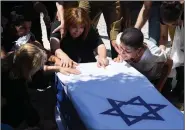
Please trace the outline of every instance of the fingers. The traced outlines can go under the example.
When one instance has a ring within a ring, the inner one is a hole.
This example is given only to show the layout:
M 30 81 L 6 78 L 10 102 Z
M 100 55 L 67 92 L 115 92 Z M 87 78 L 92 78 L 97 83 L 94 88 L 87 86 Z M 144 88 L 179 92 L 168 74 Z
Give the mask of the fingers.
M 73 74 L 77 75 L 81 73 L 79 70 L 75 69 L 69 68 L 69 71 L 67 71 L 71 74 Z
M 101 66 L 101 64 L 98 60 L 97 65 L 97 67 L 100 68 Z
M 100 68 L 101 67 L 105 68 L 106 67 L 106 63 L 102 60 L 100 60 L 97 62 L 97 66 Z
M 114 60 L 112 61 L 117 62 L 119 61 L 117 61 L 118 59 L 119 58 L 114 58 Z
M 66 71 L 65 72 L 65 68 L 63 68 L 60 70 L 60 74 L 61 73 L 65 75 L 69 75 L 70 73 Z
M 73 67 L 73 61 L 71 61 L 68 63 L 68 67 L 71 68 Z
M 78 66 L 78 63 L 77 63 L 73 61 L 73 65 L 74 67 Z
M 60 31 L 60 29 L 63 27 L 61 25 L 59 26 L 55 29 L 54 30 L 52 33 L 54 33 Z
M 123 60 L 119 55 L 116 59 L 115 57 L 113 61 L 115 62 L 119 62 L 117 63 L 123 62 Z
M 73 74 L 77 75 L 81 73 L 79 70 L 71 68 L 61 68 L 61 71 L 60 72 L 65 75 L 68 75 Z
M 61 66 L 61 67 L 68 68 L 77 68 L 75 67 L 79 65 L 75 62 L 71 60 L 69 61 L 62 61 Z

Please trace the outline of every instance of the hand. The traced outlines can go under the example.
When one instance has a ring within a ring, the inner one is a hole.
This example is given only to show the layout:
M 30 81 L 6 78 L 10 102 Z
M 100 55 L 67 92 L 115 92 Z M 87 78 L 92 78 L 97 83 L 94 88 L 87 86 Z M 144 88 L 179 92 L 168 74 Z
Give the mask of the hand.
M 104 69 L 107 65 L 108 67 L 109 61 L 107 58 L 98 58 L 97 62 L 97 66 L 100 67 L 104 67 Z
M 54 33 L 60 31 L 61 37 L 62 38 L 64 34 L 65 30 L 64 29 L 65 27 L 64 20 L 60 20 L 61 23 L 60 26 L 59 26 L 55 29 L 54 30 L 52 33 Z
M 119 63 L 123 62 L 123 57 L 122 59 L 121 55 L 118 55 L 115 59 L 114 57 L 114 62 L 119 62 Z
M 64 74 L 65 75 L 75 74 L 76 75 L 80 74 L 80 71 L 74 68 L 65 68 L 61 67 L 60 69 L 60 73 Z
M 64 56 L 61 60 L 61 65 L 59 66 L 63 67 L 70 68 L 75 68 L 78 64 L 72 60 L 67 56 L 65 58 Z
M 114 40 L 112 41 L 111 42 L 111 43 L 114 48 L 119 55 L 119 48 L 118 43 L 117 45 L 115 40 Z
M 59 59 L 55 59 L 55 66 L 61 66 L 62 64 L 61 60 Z
M 164 45 L 160 45 L 159 48 L 164 51 L 166 50 L 166 46 Z

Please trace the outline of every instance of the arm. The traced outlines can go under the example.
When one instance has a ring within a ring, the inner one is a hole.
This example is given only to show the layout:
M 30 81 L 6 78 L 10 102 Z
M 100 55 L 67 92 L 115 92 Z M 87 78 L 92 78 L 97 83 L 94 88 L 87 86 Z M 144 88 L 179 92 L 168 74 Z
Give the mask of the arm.
M 98 57 L 97 63 L 98 67 L 102 67 L 100 66 L 105 67 L 109 64 L 109 62 L 107 58 L 106 48 L 104 44 L 101 44 L 97 47 Z
M 159 43 L 160 47 L 159 45 L 160 49 L 161 49 L 165 50 L 166 48 L 166 46 L 168 42 L 168 26 L 166 25 L 160 24 L 160 38 Z
M 56 2 L 57 12 L 58 19 L 60 22 L 60 26 L 58 26 L 55 30 L 54 29 L 52 33 L 54 33 L 58 31 L 60 31 L 61 39 L 63 37 L 65 29 L 64 31 L 64 12 L 63 1 L 59 1 L 61 2 Z
M 61 48 L 60 50 L 60 43 L 59 39 L 51 37 L 50 41 L 51 45 L 51 48 L 55 54 L 57 58 L 59 58 L 61 60 L 61 64 L 59 61 L 58 63 L 62 65 L 60 66 L 64 67 L 68 67 L 71 68 L 72 67 L 76 67 L 77 65 L 77 63 L 70 59 L 68 55 L 64 52 L 63 52 Z
M 64 10 L 63 3 L 65 2 L 62 1 L 58 1 L 60 2 L 56 2 L 57 12 L 58 10 L 57 14 L 58 12 L 59 21 L 63 21 L 62 20 L 64 21 Z
M 50 38 L 51 48 L 52 52 L 54 52 L 56 56 L 60 59 L 65 58 L 63 57 L 68 57 L 68 55 L 64 52 L 63 52 L 61 48 L 60 50 L 60 40 L 56 38 L 52 37 Z
M 106 48 L 104 44 L 100 44 L 97 49 L 98 55 L 100 58 L 106 58 L 107 56 Z
M 44 65 L 43 70 L 46 72 L 59 72 L 61 67 L 59 66 L 52 66 Z
M 51 33 L 50 38 L 50 44 L 51 52 L 55 54 L 59 59 L 61 59 L 67 56 L 68 55 L 64 53 L 60 48 L 60 43 L 62 39 L 60 36 L 60 32 L 54 32 L 56 33 Z M 60 22 L 58 21 L 54 21 L 56 22 L 52 23 L 51 30 L 51 32 L 60 26 Z
M 144 1 L 144 3 L 139 13 L 135 26 L 135 28 L 141 29 L 144 25 L 148 19 L 149 18 L 150 10 L 152 5 L 152 1 Z
M 80 74 L 80 71 L 77 70 L 73 68 L 64 68 L 60 66 L 50 66 L 44 65 L 44 68 L 43 68 L 45 72 L 59 72 L 65 75 L 74 74 Z
M 160 49 L 156 44 L 149 40 L 145 39 L 144 42 L 144 44 L 145 42 L 148 48 L 152 54 L 155 61 L 155 62 L 159 63 L 163 62 L 163 63 L 167 61 L 167 56 L 166 52 Z

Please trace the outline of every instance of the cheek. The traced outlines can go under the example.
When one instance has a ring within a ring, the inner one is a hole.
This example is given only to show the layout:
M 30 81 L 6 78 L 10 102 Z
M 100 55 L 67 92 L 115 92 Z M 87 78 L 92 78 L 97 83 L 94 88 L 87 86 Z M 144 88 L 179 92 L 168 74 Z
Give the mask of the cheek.
M 76 32 L 76 29 L 69 29 L 70 34 L 72 34 Z
M 17 32 L 19 36 L 23 36 L 25 34 L 25 30 L 23 29 L 17 29 Z
M 84 28 L 82 28 L 78 31 L 81 33 L 85 32 L 84 31 Z

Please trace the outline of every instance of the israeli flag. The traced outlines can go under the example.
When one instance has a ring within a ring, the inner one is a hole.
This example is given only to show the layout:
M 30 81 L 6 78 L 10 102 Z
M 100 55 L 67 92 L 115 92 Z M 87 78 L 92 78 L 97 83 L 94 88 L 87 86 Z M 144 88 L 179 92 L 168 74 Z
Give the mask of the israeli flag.
M 161 129 L 170 130 L 183 130 L 184 122 L 184 118 L 182 113 L 163 97 L 153 85 L 149 82 L 147 78 L 125 62 L 121 63 L 115 63 L 111 61 L 109 66 L 105 68 L 98 68 L 96 63 L 91 63 L 81 64 L 77 67 L 81 71 L 81 75 L 73 75 L 67 76 L 57 73 L 58 78 L 65 84 L 64 90 L 69 97 L 88 130 L 89 129 L 97 129 L 114 130 L 118 129 L 123 130 L 157 130 Z

